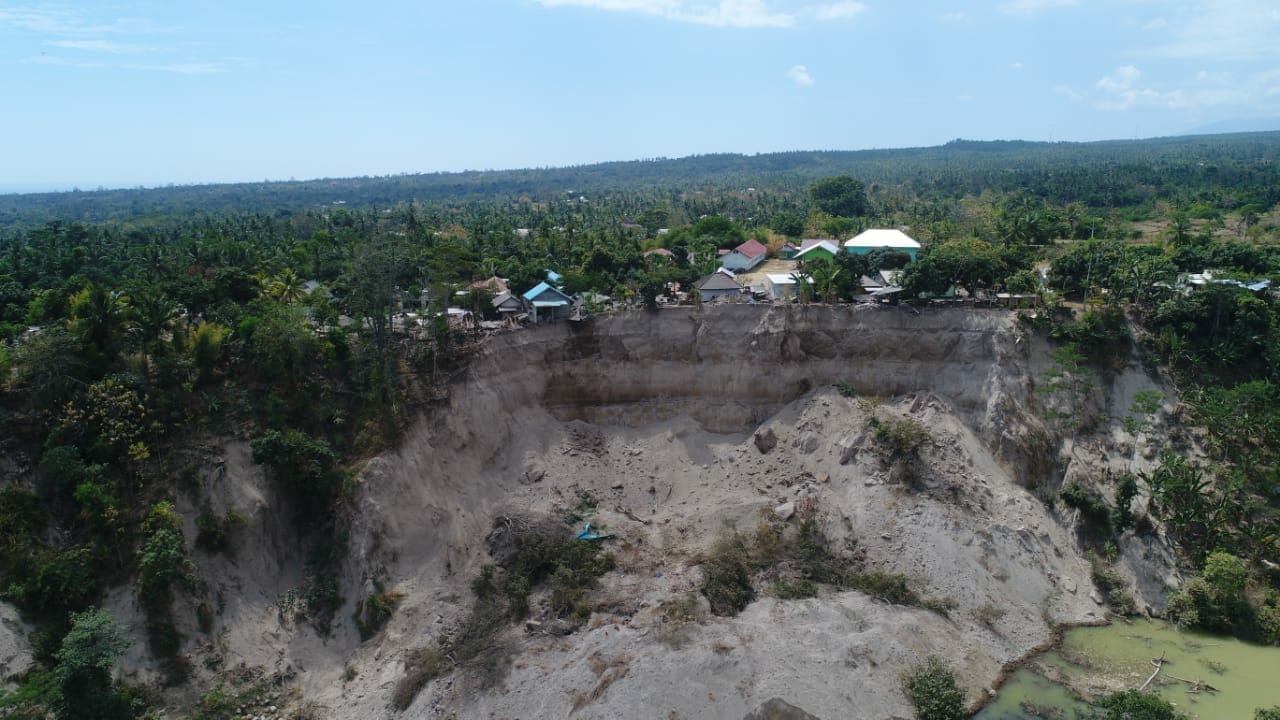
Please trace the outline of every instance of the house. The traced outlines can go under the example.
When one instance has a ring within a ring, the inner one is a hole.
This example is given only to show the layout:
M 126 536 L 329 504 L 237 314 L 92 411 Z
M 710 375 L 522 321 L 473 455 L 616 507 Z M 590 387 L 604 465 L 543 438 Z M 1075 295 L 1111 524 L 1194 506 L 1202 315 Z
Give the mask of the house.
M 515 295 L 508 290 L 504 290 L 494 297 L 491 302 L 493 306 L 501 316 L 505 318 L 528 312 L 530 307 L 522 297 Z
M 732 274 L 722 269 L 706 276 L 695 282 L 694 286 L 699 292 L 702 301 L 709 302 L 725 296 L 734 297 L 741 295 L 744 289 L 734 278 Z
M 643 257 L 657 256 L 670 259 L 674 259 L 674 253 L 665 248 L 655 248 L 644 252 Z
M 775 300 L 783 300 L 796 297 L 797 282 L 796 277 L 790 274 L 768 274 L 766 277 L 766 288 L 770 296 Z M 812 277 L 804 276 L 804 278 L 808 284 L 812 285 L 813 281 Z
M 896 229 L 869 229 L 845 242 L 844 247 L 847 252 L 858 254 L 867 254 L 873 250 L 886 248 L 907 253 L 914 262 L 921 245 L 901 231 Z
M 862 275 L 860 283 L 863 288 L 869 291 L 884 288 L 899 286 L 899 280 L 902 274 L 902 270 L 882 270 L 871 275 Z
M 737 272 L 750 270 L 764 261 L 767 254 L 767 247 L 755 240 L 748 240 L 732 250 L 722 258 L 722 268 Z
M 563 276 L 554 270 L 549 269 L 545 270 L 547 282 L 556 287 L 562 284 Z
M 807 247 L 803 247 L 795 256 L 796 260 L 807 265 L 811 265 L 815 263 L 822 263 L 833 264 L 840 251 L 839 247 L 833 242 L 826 240 L 817 240 Z
M 800 248 L 789 242 L 787 242 L 777 250 L 777 256 L 783 259 L 793 259 L 795 255 L 799 252 Z
M 524 294 L 522 298 L 531 305 L 534 322 L 562 319 L 566 319 L 573 314 L 574 299 L 547 282 L 542 282 Z

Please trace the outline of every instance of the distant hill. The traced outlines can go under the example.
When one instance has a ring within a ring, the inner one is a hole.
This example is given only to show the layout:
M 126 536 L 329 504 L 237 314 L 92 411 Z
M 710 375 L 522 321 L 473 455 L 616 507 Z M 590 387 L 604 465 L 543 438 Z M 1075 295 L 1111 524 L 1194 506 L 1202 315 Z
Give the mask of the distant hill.
M 156 216 L 233 212 L 251 212 L 284 215 L 325 207 L 388 207 L 411 201 L 442 203 L 528 198 L 537 201 L 573 196 L 643 191 L 683 192 L 708 188 L 796 190 L 816 179 L 849 173 L 869 184 L 901 186 L 919 196 L 957 197 L 986 190 L 1028 190 L 1054 202 L 1080 201 L 1101 207 L 1132 203 L 1133 187 L 1158 188 L 1176 183 L 1185 188 L 1214 173 L 1233 174 L 1232 182 L 1261 186 L 1280 184 L 1280 131 L 1095 142 L 1090 143 L 956 140 L 936 147 L 856 151 L 803 151 L 754 155 L 724 154 L 605 163 L 560 168 L 420 174 L 374 177 L 12 195 L 0 195 L 0 228 L 41 223 L 54 219 L 71 221 L 142 220 Z
M 1225 120 L 1200 126 L 1187 131 L 1186 135 L 1206 135 L 1236 133 L 1272 132 L 1280 131 L 1280 117 L 1273 118 L 1233 119 Z

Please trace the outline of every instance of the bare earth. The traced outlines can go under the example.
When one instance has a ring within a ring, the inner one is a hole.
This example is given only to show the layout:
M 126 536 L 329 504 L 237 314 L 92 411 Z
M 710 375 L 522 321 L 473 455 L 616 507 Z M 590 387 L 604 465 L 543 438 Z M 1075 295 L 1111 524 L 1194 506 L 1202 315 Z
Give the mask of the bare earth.
M 1105 615 L 1064 510 L 1055 515 L 1030 490 L 1146 463 L 1120 425 L 1134 392 L 1159 385 L 1136 369 L 1102 380 L 1104 432 L 1073 447 L 1050 441 L 1034 386 L 1047 364 L 1047 349 L 1008 313 L 947 310 L 914 315 L 896 310 L 730 306 L 596 317 L 581 325 L 562 324 L 493 338 L 443 408 L 421 415 L 396 450 L 372 460 L 362 473 L 342 591 L 346 603 L 329 638 L 291 621 L 290 594 L 302 585 L 301 552 L 286 521 L 268 513 L 269 487 L 241 440 L 210 445 L 210 454 L 224 464 L 205 479 L 226 508 L 250 516 L 232 558 L 202 555 L 197 560 L 217 607 L 214 632 L 206 639 L 194 626 L 194 609 L 175 608 L 175 617 L 190 617 L 188 652 L 200 676 L 243 665 L 292 678 L 294 707 L 306 701 L 323 718 L 385 718 L 407 654 L 451 631 L 470 605 L 469 583 L 488 558 L 483 540 L 496 514 L 513 511 L 560 513 L 586 491 L 601 501 L 594 522 L 612 532 L 617 568 L 603 577 L 589 624 L 564 638 L 516 625 L 504 631 L 518 650 L 509 673 L 496 688 L 481 691 L 464 671 L 428 683 L 404 718 L 742 718 L 775 697 L 822 718 L 907 718 L 913 713 L 899 689 L 899 674 L 931 653 L 951 661 L 972 702 L 979 702 L 1010 664 L 1050 640 L 1056 624 L 1100 621 Z M 700 587 L 698 554 L 731 526 L 750 531 L 771 508 L 804 497 L 815 497 L 825 531 L 838 545 L 853 540 L 874 566 L 907 574 L 923 594 L 955 601 L 948 617 L 924 609 L 885 605 L 857 592 L 824 590 L 818 598 L 788 602 L 762 595 L 736 618 L 706 618 L 671 635 L 656 606 Z M 871 416 L 886 420 L 909 416 L 930 430 L 923 490 L 892 483 L 868 435 Z M 1121 568 L 1139 578 L 1138 602 L 1159 606 L 1171 577 L 1162 542 L 1123 540 Z M 354 627 L 355 601 L 371 592 L 375 578 L 404 597 L 386 630 L 362 644 Z M 138 650 L 130 659 L 130 676 L 141 681 L 155 674 Z M 140 624 L 142 616 L 121 591 L 112 610 Z M 752 440 L 755 432 L 773 431 L 777 447 L 762 453 Z M 979 622 L 974 611 L 988 605 L 1005 610 L 990 626 Z M 836 381 L 856 387 L 856 399 L 835 392 Z M 533 620 L 547 619 L 536 594 Z

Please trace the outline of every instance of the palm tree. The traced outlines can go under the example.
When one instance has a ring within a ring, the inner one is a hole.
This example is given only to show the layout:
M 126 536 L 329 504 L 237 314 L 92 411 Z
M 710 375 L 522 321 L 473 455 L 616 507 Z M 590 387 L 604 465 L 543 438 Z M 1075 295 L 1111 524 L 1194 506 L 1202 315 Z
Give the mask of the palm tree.
M 268 285 L 268 291 L 271 296 L 286 304 L 290 304 L 300 299 L 306 294 L 304 282 L 291 268 L 287 268 Z
M 797 301 L 803 304 L 808 303 L 811 297 L 813 289 L 810 281 L 811 277 L 810 273 L 803 270 L 798 270 L 789 276 L 796 282 L 796 286 L 795 296 Z
M 139 339 L 144 358 L 149 361 L 161 337 L 170 329 L 170 325 L 177 317 L 177 308 L 162 291 L 154 287 L 147 287 L 131 296 L 127 308 L 131 329 Z
M 124 329 L 125 309 L 125 299 L 117 295 L 104 285 L 97 283 L 91 283 L 74 296 L 71 303 L 71 329 L 85 342 L 93 346 L 108 359 L 114 359 L 117 338 Z
M 822 263 L 813 268 L 812 275 L 817 293 L 825 303 L 831 304 L 835 302 L 840 289 L 839 278 L 842 270 L 826 263 Z

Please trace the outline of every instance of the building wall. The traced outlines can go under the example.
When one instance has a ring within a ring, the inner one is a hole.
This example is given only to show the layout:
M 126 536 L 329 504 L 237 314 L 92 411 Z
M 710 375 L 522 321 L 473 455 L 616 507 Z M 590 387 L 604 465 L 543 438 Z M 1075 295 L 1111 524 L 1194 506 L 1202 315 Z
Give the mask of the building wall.
M 723 267 L 737 272 L 753 268 L 761 263 L 764 259 L 764 254 L 757 256 L 754 260 L 736 251 L 724 256 L 722 263 Z
M 884 246 L 845 246 L 846 251 L 854 254 L 865 255 L 873 250 L 880 249 Z M 899 250 L 905 252 L 909 255 L 912 261 L 916 261 L 916 254 L 918 250 L 915 248 L 892 248 L 890 249 Z

